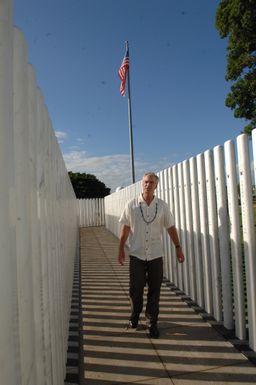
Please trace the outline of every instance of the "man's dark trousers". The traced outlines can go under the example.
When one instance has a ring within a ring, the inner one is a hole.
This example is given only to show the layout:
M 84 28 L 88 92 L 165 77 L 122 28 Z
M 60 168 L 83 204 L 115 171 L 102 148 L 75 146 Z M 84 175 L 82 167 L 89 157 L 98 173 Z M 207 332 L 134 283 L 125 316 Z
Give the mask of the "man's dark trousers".
M 130 256 L 130 288 L 129 292 L 132 304 L 131 321 L 136 324 L 138 322 L 139 316 L 143 308 L 143 298 L 144 286 L 148 285 L 147 299 L 146 310 L 145 312 L 146 316 L 149 320 L 151 325 L 156 324 L 158 319 L 160 294 L 161 286 L 163 278 L 163 258 L 161 257 L 154 259 L 150 261 L 144 261 L 134 256 Z

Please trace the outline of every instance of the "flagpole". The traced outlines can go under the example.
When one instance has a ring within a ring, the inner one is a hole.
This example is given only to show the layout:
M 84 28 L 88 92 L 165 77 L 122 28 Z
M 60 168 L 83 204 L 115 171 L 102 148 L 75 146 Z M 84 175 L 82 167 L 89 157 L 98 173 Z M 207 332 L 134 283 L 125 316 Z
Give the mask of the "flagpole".
M 130 148 L 130 152 L 131 172 L 131 179 L 132 183 L 135 183 L 135 178 L 134 159 L 133 140 L 132 118 L 131 102 L 130 87 L 130 71 L 128 67 L 127 77 L 127 81 L 128 97 L 128 120 L 129 128 Z M 126 49 L 129 53 L 128 49 L 129 51 L 128 41 L 125 42 L 126 46 Z

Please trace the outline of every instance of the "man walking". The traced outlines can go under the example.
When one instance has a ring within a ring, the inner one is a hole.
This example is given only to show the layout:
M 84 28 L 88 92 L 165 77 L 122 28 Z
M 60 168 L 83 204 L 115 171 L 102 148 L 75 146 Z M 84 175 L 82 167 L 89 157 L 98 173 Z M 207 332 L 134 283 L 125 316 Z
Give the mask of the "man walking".
M 144 286 L 148 285 L 146 310 L 145 315 L 149 322 L 149 333 L 151 338 L 159 338 L 159 331 L 157 325 L 159 310 L 160 293 L 163 276 L 163 255 L 162 232 L 165 227 L 169 235 L 176 248 L 176 256 L 179 263 L 184 262 L 184 257 L 177 232 L 174 224 L 174 220 L 167 203 L 158 198 L 154 195 L 158 182 L 158 176 L 152 172 L 144 174 L 142 181 L 142 193 L 137 197 L 127 202 L 124 210 L 120 218 L 121 228 L 118 258 L 119 263 L 123 266 L 125 259 L 125 244 L 129 237 L 130 273 L 130 287 L 129 292 L 132 304 L 129 327 L 133 328 L 137 328 L 139 317 L 143 307 L 143 298 Z

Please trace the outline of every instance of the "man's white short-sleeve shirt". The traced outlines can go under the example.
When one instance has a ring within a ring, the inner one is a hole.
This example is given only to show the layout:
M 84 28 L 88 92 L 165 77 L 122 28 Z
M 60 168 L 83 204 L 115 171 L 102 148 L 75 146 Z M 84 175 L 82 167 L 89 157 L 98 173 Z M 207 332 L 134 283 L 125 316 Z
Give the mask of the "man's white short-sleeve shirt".
M 130 227 L 129 242 L 129 254 L 144 260 L 151 260 L 163 256 L 162 232 L 164 228 L 168 229 L 174 225 L 174 219 L 166 202 L 156 197 L 152 201 L 148 207 L 147 203 L 144 200 L 141 193 L 138 197 L 131 200 L 127 203 L 119 221 L 122 224 Z

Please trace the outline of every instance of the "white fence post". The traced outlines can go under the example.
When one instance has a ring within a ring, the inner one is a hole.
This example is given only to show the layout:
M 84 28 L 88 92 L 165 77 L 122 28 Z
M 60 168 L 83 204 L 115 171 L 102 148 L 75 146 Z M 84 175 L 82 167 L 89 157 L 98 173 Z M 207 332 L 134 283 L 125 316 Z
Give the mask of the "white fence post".
M 178 166 L 176 165 L 172 167 L 173 187 L 173 195 L 174 203 L 173 208 L 174 208 L 173 212 L 175 221 L 175 224 L 179 235 L 180 237 L 180 221 L 179 202 L 179 198 L 178 177 Z M 174 281 L 175 285 L 179 287 L 181 289 L 183 289 L 183 284 L 181 268 L 178 264 L 176 259 L 174 256 L 174 272 L 175 276 Z
M 196 158 L 194 157 L 189 160 L 191 175 L 191 198 L 192 220 L 193 244 L 194 248 L 195 268 L 196 273 L 194 279 L 196 279 L 196 300 L 199 306 L 203 308 L 204 306 L 204 299 L 203 278 L 203 274 L 202 251 L 201 245 L 200 222 L 199 205 L 198 184 L 197 165 Z
M 216 193 L 217 213 L 218 223 L 218 232 L 220 256 L 221 272 L 221 284 L 222 294 L 223 314 L 224 326 L 228 329 L 232 329 L 234 325 L 233 320 L 232 290 L 231 285 L 231 257 L 230 252 L 229 231 L 228 218 L 227 201 L 226 182 L 224 172 L 224 158 L 223 147 L 217 145 L 214 149 L 214 159 L 215 173 Z
M 32 264 L 31 243 L 31 234 L 29 210 L 30 177 L 29 173 L 28 128 L 28 74 L 26 45 L 22 33 L 14 27 L 14 133 L 14 143 L 15 175 L 16 207 L 16 214 L 15 218 L 16 228 L 16 242 L 17 276 L 18 307 L 19 327 L 19 335 L 22 382 L 27 384 L 35 382 L 36 376 L 35 363 L 34 358 L 35 354 L 34 329 L 34 321 L 33 317 L 34 313 L 33 306 Z
M 184 179 L 182 163 L 178 163 L 178 173 L 179 199 L 180 227 L 180 237 L 181 243 L 183 246 L 185 254 L 187 254 L 187 249 L 186 228 L 186 217 L 185 206 L 184 185 Z M 182 289 L 187 293 L 189 292 L 189 286 L 188 265 L 188 261 L 186 257 L 184 264 L 178 266 L 182 275 L 183 285 Z
M 168 235 L 166 233 L 166 245 L 165 256 L 166 272 L 166 276 L 169 280 L 170 279 L 171 269 L 171 243 Z M 170 197 L 169 193 L 170 187 L 170 182 L 169 178 L 168 169 L 165 169 L 164 172 L 164 187 L 165 185 L 164 192 L 164 199 L 170 207 Z
M 186 223 L 186 236 L 187 246 L 185 250 L 186 259 L 188 268 L 189 280 L 189 289 L 188 293 L 195 302 L 196 298 L 196 274 L 195 263 L 194 244 L 193 231 L 192 216 L 191 193 L 191 187 L 190 174 L 189 161 L 187 160 L 182 163 L 183 168 L 184 182 L 185 209 Z
M 159 173 L 158 178 L 159 176 L 159 181 L 157 189 L 157 194 L 159 197 L 159 198 L 164 200 L 165 198 L 165 188 L 166 190 L 165 184 L 164 171 L 163 171 Z M 168 241 L 166 232 L 163 232 L 163 236 L 162 234 L 163 240 L 163 245 L 165 253 L 165 255 L 168 248 Z M 165 256 L 163 266 L 164 276 L 167 276 L 168 269 L 168 265 L 166 255 Z
M 177 267 L 176 255 L 176 250 L 174 245 L 173 242 L 169 242 L 170 262 L 169 260 L 170 278 L 171 282 L 175 282 L 176 278 L 175 279 L 176 274 L 175 274 Z M 174 215 L 174 192 L 173 175 L 171 166 L 168 170 L 167 174 L 169 182 L 169 189 L 168 198 L 170 209 L 170 210 Z
M 33 314 L 35 337 L 35 352 L 36 374 L 36 384 L 40 385 L 44 385 L 44 363 L 43 336 L 42 307 L 41 292 L 41 288 L 40 284 L 42 271 L 41 268 L 41 257 L 40 248 L 39 229 L 37 198 L 37 146 L 38 124 L 38 92 L 36 85 L 35 72 L 30 64 L 28 67 L 28 125 L 29 133 L 28 137 L 29 155 L 29 169 L 31 184 L 30 182 L 29 202 L 30 200 L 31 242 L 32 264 L 33 296 L 33 300 L 34 316 Z
M 204 162 L 204 154 L 199 154 L 197 157 L 198 183 L 199 208 L 200 218 L 200 231 L 201 235 L 202 257 L 203 272 L 204 294 L 205 308 L 207 313 L 211 314 L 213 310 L 212 286 L 211 267 L 210 250 L 209 241 L 208 218 L 207 208 L 206 193 L 205 163 Z
M 218 232 L 217 223 L 216 200 L 216 196 L 214 178 L 214 171 L 213 166 L 212 151 L 209 150 L 205 152 L 206 185 L 208 210 L 209 241 L 210 247 L 212 280 L 213 300 L 213 314 L 217 321 L 222 321 L 221 290 L 221 283 L 220 264 L 219 247 L 217 234 Z
M 228 206 L 230 226 L 230 241 L 232 260 L 233 287 L 234 297 L 235 328 L 237 337 L 241 339 L 246 339 L 246 334 L 245 305 L 244 296 L 243 269 L 240 223 L 238 199 L 238 185 L 236 169 L 236 162 L 234 145 L 233 141 L 226 141 L 224 145 L 226 169 Z
M 253 157 L 254 173 L 254 189 L 255 189 L 254 193 L 256 194 L 256 127 L 252 132 L 252 145 Z
M 252 349 L 256 351 L 256 295 L 255 297 L 256 289 L 256 261 L 255 230 L 253 214 L 252 187 L 250 163 L 249 156 L 248 139 L 247 135 L 243 134 L 237 138 L 238 152 L 238 160 L 240 183 L 241 209 L 242 209 L 243 236 L 244 244 L 244 250 L 246 266 L 246 272 L 248 312 L 249 338 L 249 344 Z

